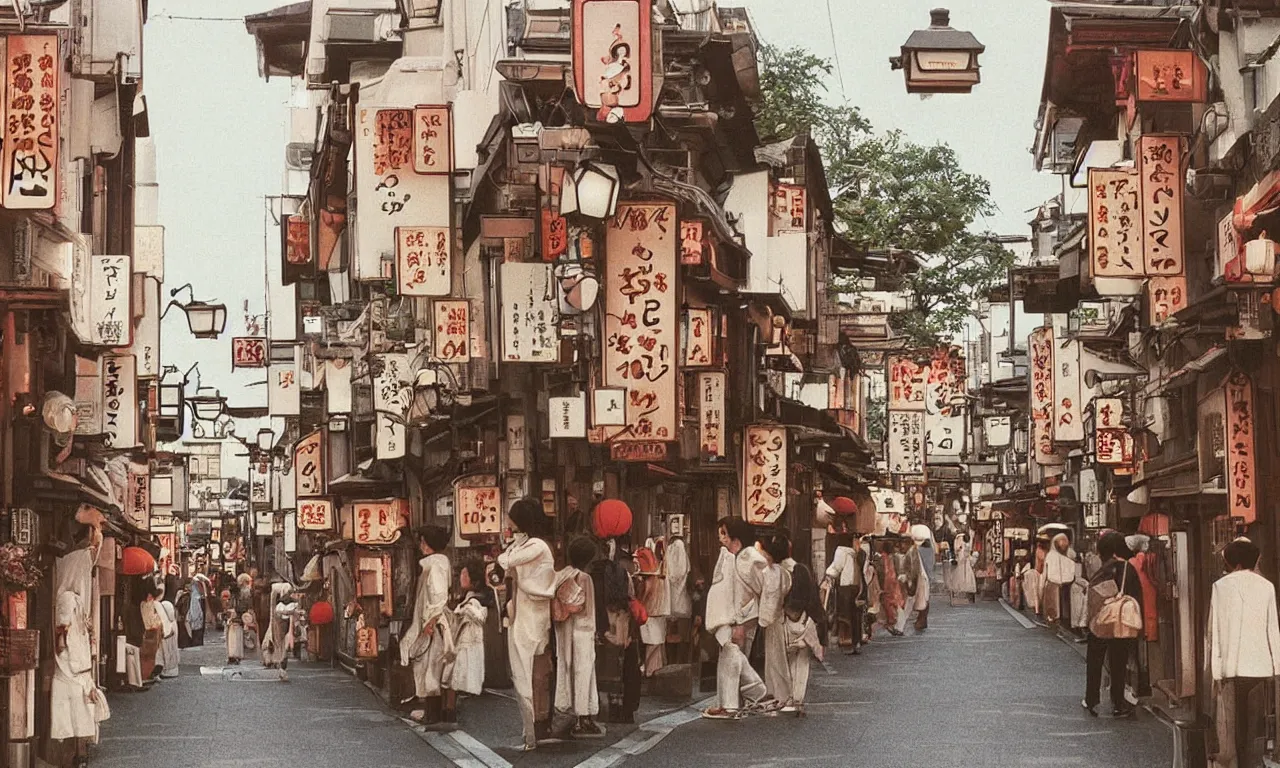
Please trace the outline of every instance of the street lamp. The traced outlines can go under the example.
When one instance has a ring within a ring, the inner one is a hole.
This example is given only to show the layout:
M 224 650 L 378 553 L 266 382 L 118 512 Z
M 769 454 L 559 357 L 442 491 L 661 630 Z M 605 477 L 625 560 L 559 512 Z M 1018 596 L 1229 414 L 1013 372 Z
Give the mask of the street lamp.
M 900 56 L 890 58 L 891 69 L 904 71 L 908 93 L 934 94 L 939 93 L 970 93 L 974 85 L 980 82 L 978 57 L 986 49 L 971 33 L 950 28 L 948 9 L 940 8 L 931 11 L 931 26 L 927 29 L 914 31 L 902 46 Z
M 200 394 L 213 388 L 200 387 L 196 396 L 187 398 L 187 402 L 191 405 L 192 411 L 196 418 L 203 421 L 214 421 L 223 413 L 226 403 L 226 398 L 221 396 L 215 388 L 212 395 Z
M 571 177 L 567 177 L 562 187 L 561 206 L 560 213 L 564 215 L 575 211 L 592 218 L 603 219 L 615 213 L 621 188 L 620 176 L 616 168 L 612 165 L 589 161 L 577 169 Z
M 269 428 L 263 428 L 258 431 L 256 439 L 256 445 L 259 451 L 266 452 L 271 452 L 274 446 L 275 436 L 273 431 Z
M 192 285 L 188 283 L 170 291 L 171 300 L 162 315 L 162 319 L 174 305 L 183 310 L 187 318 L 190 331 L 195 338 L 210 339 L 216 338 L 224 331 L 227 313 L 225 305 L 195 301 Z M 186 304 L 179 303 L 174 297 L 184 289 L 191 293 L 191 300 Z

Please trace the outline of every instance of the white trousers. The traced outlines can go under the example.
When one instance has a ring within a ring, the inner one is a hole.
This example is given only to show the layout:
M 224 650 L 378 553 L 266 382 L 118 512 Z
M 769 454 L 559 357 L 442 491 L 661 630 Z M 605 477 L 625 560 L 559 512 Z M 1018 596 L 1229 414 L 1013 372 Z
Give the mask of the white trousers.
M 768 694 L 782 703 L 793 697 L 793 683 L 786 645 L 785 630 L 784 625 L 779 622 L 766 627 L 764 631 L 765 653 L 764 681 Z
M 813 653 L 807 648 L 793 649 L 788 652 L 788 663 L 791 684 L 790 699 L 797 704 L 802 704 L 805 700 L 807 693 L 807 687 L 810 675 L 810 661 Z
M 743 696 L 751 703 L 765 696 L 766 688 L 760 677 L 751 666 L 743 649 L 731 641 L 725 642 L 722 638 L 722 631 L 731 631 L 730 627 L 722 627 L 717 633 L 717 638 L 722 640 L 717 669 L 717 690 L 718 706 L 728 710 L 738 710 Z M 745 647 L 751 647 L 757 627 L 752 623 L 747 629 L 744 641 Z
M 582 717 L 598 715 L 599 705 L 595 663 L 595 636 L 592 630 L 574 632 L 574 619 L 555 624 L 555 633 L 557 649 L 557 659 L 555 709 Z

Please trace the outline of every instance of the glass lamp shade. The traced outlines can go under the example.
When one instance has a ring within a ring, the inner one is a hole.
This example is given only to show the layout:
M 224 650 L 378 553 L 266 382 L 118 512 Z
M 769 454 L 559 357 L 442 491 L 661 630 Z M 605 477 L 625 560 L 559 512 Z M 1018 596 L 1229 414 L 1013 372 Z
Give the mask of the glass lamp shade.
M 620 183 L 617 169 L 610 165 L 590 163 L 579 168 L 574 178 L 576 188 L 577 206 L 580 213 L 593 218 L 603 219 L 615 213 L 620 191 Z
M 275 437 L 274 433 L 271 429 L 263 428 L 257 433 L 256 444 L 259 449 L 263 451 L 268 451 L 272 449 Z
M 225 404 L 225 399 L 218 396 L 195 396 L 187 400 L 192 406 L 196 419 L 207 421 L 214 421 L 222 415 Z
M 191 333 L 197 338 L 216 338 L 224 331 L 226 320 L 226 306 L 219 304 L 206 304 L 202 302 L 193 302 L 183 307 L 186 315 Z

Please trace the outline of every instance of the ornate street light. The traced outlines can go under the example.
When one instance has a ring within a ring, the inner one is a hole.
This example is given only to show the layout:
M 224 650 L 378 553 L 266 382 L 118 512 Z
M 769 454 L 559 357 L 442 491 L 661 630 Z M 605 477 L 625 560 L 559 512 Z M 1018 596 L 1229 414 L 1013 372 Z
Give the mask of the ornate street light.
M 577 169 L 571 176 L 566 176 L 562 188 L 560 214 L 565 215 L 575 211 L 592 218 L 603 219 L 615 214 L 621 189 L 621 183 L 618 171 L 613 165 L 589 161 Z
M 980 82 L 978 57 L 986 48 L 969 32 L 956 30 L 950 27 L 948 9 L 939 8 L 931 11 L 931 26 L 927 29 L 914 31 L 901 48 L 901 56 L 890 58 L 891 69 L 903 69 L 908 93 L 934 94 L 939 93 L 970 93 L 974 85 Z
M 208 339 L 216 338 L 224 331 L 227 313 L 226 305 L 195 301 L 191 284 L 186 284 L 170 291 L 171 300 L 162 315 L 162 319 L 174 305 L 184 310 L 191 333 L 197 338 Z M 191 292 L 191 301 L 186 304 L 179 303 L 174 297 L 184 290 Z

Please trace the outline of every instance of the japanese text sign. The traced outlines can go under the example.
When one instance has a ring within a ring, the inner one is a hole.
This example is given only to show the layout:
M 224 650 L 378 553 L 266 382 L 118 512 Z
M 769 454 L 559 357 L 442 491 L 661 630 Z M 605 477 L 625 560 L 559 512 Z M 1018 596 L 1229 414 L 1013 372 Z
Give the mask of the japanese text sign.
M 621 203 L 616 216 L 607 222 L 607 263 L 603 361 L 604 385 L 628 389 L 627 413 L 628 425 L 614 440 L 673 440 L 675 435 L 677 416 L 677 362 L 678 347 L 677 298 L 675 294 L 676 258 L 676 226 L 675 205 L 668 203 Z
M 430 175 L 451 173 L 453 169 L 452 115 L 450 105 L 419 105 L 413 109 L 413 168 L 416 173 Z
M 1187 278 L 1183 275 L 1169 277 L 1165 276 L 1150 277 L 1147 284 L 1148 296 L 1149 323 L 1153 326 L 1161 325 L 1178 312 L 1186 308 Z
M 889 372 L 889 410 L 901 410 L 924 411 L 926 402 L 926 387 L 930 365 L 928 361 L 920 361 L 908 356 L 890 356 L 887 361 Z
M 295 266 L 309 265 L 312 261 L 312 256 L 310 244 L 310 221 L 299 215 L 294 214 L 285 216 L 285 260 L 287 264 Z
M 1233 213 L 1229 212 L 1217 223 L 1216 268 L 1216 274 L 1223 276 L 1227 282 L 1250 282 L 1254 279 L 1244 268 L 1243 248 L 1239 234 L 1234 226 Z
M 410 369 L 409 355 L 405 353 L 387 353 L 376 355 L 375 371 L 372 375 L 372 388 L 373 402 L 376 413 L 375 434 L 375 455 L 382 459 L 401 458 L 404 454 L 407 441 L 405 418 L 409 410 L 414 374 Z
M 1122 398 L 1099 398 L 1094 402 L 1095 418 L 1095 427 L 1099 429 L 1110 428 L 1123 428 L 1124 407 Z
M 395 231 L 396 243 L 396 279 L 399 294 L 409 296 L 448 296 L 451 290 L 451 241 L 449 229 L 442 227 L 397 227 Z
M 1053 447 L 1055 415 L 1054 380 L 1054 343 L 1052 327 L 1046 326 L 1034 330 L 1029 336 L 1030 376 L 1030 392 L 1029 401 L 1032 425 L 1032 454 L 1035 461 L 1041 465 L 1061 463 Z
M 61 55 L 57 35 L 9 35 L 7 39 L 5 83 L 5 120 L 3 146 L 3 207 L 12 210 L 52 209 L 58 199 L 60 86 Z
M 332 500 L 325 498 L 298 499 L 297 526 L 299 530 L 308 531 L 328 531 L 333 529 L 334 525 L 333 504 Z
M 1054 413 L 1053 439 L 1058 442 L 1076 442 L 1084 440 L 1083 418 L 1081 402 L 1080 341 L 1068 341 L 1055 347 L 1053 362 L 1053 379 Z
M 596 111 L 596 120 L 609 123 L 639 123 L 649 119 L 653 108 L 651 0 L 572 0 L 572 62 L 575 86 L 578 97 L 584 105 Z
M 685 343 L 684 366 L 689 367 L 704 367 L 712 364 L 712 332 L 713 314 L 711 308 L 689 308 L 685 314 Z
M 434 347 L 435 356 L 439 361 L 449 363 L 464 363 L 470 360 L 470 340 L 469 303 L 465 300 L 442 300 L 433 302 L 433 312 L 435 320 Z
M 146 531 L 150 530 L 151 511 L 149 465 L 145 463 L 130 462 L 128 466 L 128 478 L 124 513 L 128 521 L 137 528 Z
M 958 347 L 941 347 L 934 350 L 927 369 L 925 391 L 925 436 L 926 454 L 931 457 L 958 457 L 964 448 L 966 423 L 964 411 L 967 373 L 964 359 Z
M 553 262 L 567 251 L 568 243 L 568 227 L 566 218 L 556 213 L 548 206 L 543 207 L 541 214 L 541 249 L 542 261 Z
M 534 262 L 508 262 L 499 265 L 503 341 L 503 359 L 512 362 L 534 362 L 553 363 L 559 360 L 558 326 L 558 313 L 552 265 Z
M 260 337 L 234 337 L 232 341 L 233 360 L 232 365 L 233 369 L 238 368 L 261 368 L 267 366 L 267 339 Z
M 404 500 L 392 499 L 380 501 L 358 501 L 353 504 L 354 539 L 357 544 L 392 544 L 398 539 L 400 529 L 408 524 Z
M 1180 102 L 1187 103 L 1202 102 L 1206 100 L 1207 81 L 1207 70 L 1191 49 L 1174 50 L 1139 50 L 1136 54 L 1137 101 L 1151 102 Z
M 1088 192 L 1089 238 L 1092 274 L 1096 276 L 1115 277 L 1140 277 L 1145 273 L 1143 251 L 1142 201 L 1139 176 L 1134 169 L 1107 169 L 1091 168 L 1088 173 Z
M 1241 518 L 1246 525 L 1254 522 L 1257 516 L 1255 468 L 1255 442 L 1254 438 L 1255 418 L 1253 402 L 1252 383 L 1245 373 L 1237 371 L 1230 374 L 1225 384 L 1227 417 L 1226 452 L 1229 509 L 1232 517 Z
M 776 184 L 771 194 L 769 223 L 771 236 L 787 232 L 806 232 L 806 191 L 803 186 L 788 184 Z
M 574 396 L 568 397 L 552 397 L 548 399 L 549 421 L 549 438 L 586 438 L 586 399 L 584 394 Z
M 766 525 L 774 523 L 782 514 L 785 509 L 787 500 L 787 436 L 785 427 L 776 425 L 751 425 L 745 428 L 743 458 L 744 462 L 743 483 L 743 499 L 746 521 L 754 525 Z
M 102 402 L 104 441 L 104 448 L 115 449 L 134 447 L 138 442 L 138 404 L 135 359 L 130 355 L 103 355 L 102 360 Z
M 132 342 L 132 279 L 130 259 L 126 256 L 96 255 L 88 257 L 91 269 L 89 281 L 90 317 L 90 344 L 116 348 L 130 346 Z
M 295 492 L 298 499 L 322 495 L 326 492 L 326 480 L 324 454 L 323 430 L 317 429 L 300 439 L 294 448 L 293 467 L 293 478 L 295 485 Z
M 685 219 L 680 221 L 681 245 L 681 264 L 687 266 L 701 266 L 704 260 L 704 225 L 702 221 Z
M 725 396 L 726 374 L 722 372 L 700 372 L 698 377 L 699 434 L 700 458 L 703 464 L 720 464 L 727 460 L 725 440 Z
M 1095 430 L 1095 453 L 1096 459 L 1099 464 L 1111 466 L 1124 466 L 1132 462 L 1132 443 L 1126 430 L 1109 428 Z
M 471 536 L 501 533 L 501 493 L 499 487 L 493 486 L 461 486 L 456 488 L 455 512 L 460 532 L 464 536 Z
M 921 475 L 925 470 L 925 413 L 917 411 L 888 411 L 889 429 L 889 445 L 888 460 L 890 472 L 894 474 Z
M 1141 176 L 1143 241 L 1146 273 L 1150 275 L 1177 276 L 1184 273 L 1183 214 L 1183 198 L 1184 184 L 1182 166 L 1183 138 L 1175 135 L 1155 135 L 1147 134 L 1138 140 L 1139 170 Z

